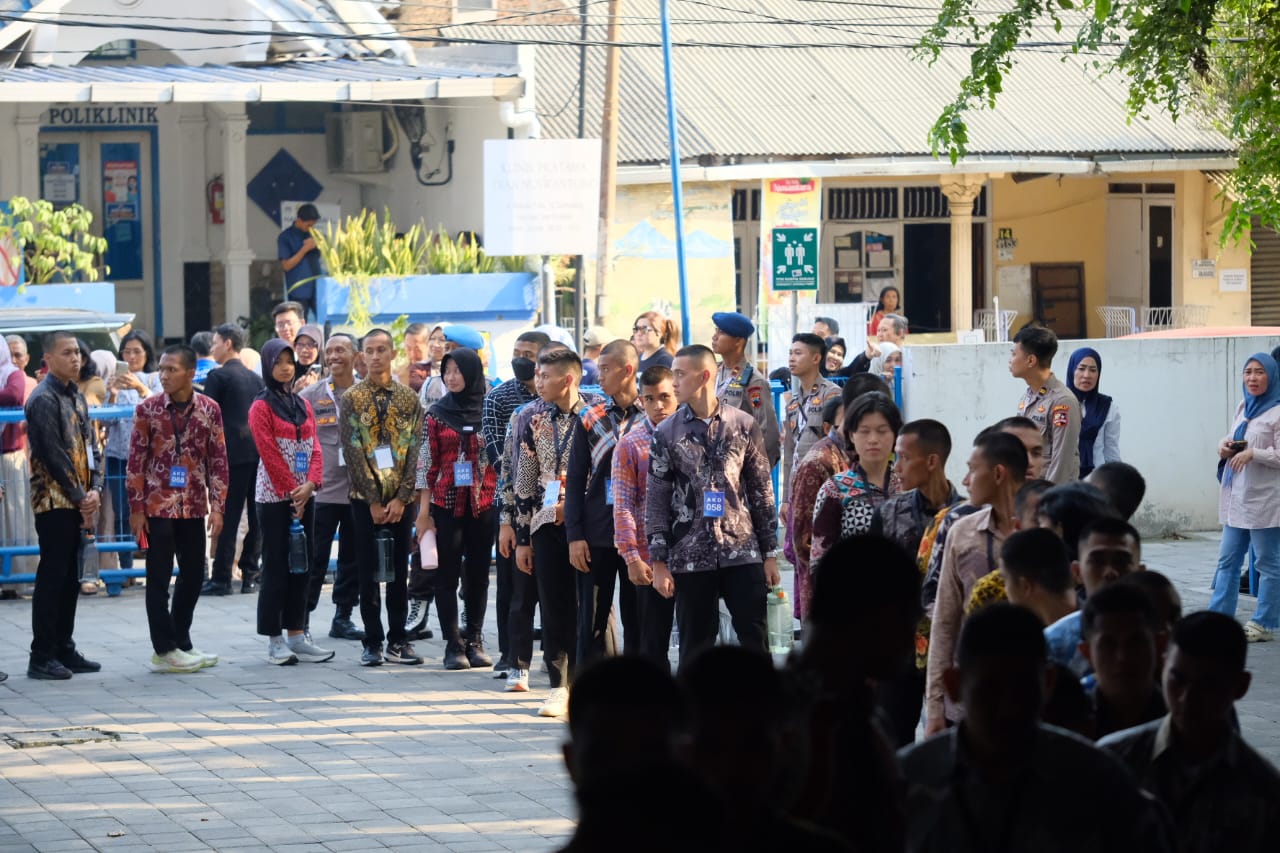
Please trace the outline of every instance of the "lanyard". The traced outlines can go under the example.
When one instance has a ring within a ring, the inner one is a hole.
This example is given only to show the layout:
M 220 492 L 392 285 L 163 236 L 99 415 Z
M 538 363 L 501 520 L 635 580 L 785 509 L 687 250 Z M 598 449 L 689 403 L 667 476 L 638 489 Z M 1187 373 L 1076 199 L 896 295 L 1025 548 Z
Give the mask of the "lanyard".
M 335 408 L 335 413 L 337 412 L 339 405 L 334 390 L 335 386 L 332 377 L 326 381 L 326 386 L 327 392 Z
M 175 447 L 175 458 L 180 464 L 182 456 L 182 437 L 190 423 L 190 419 L 194 409 L 194 397 L 180 413 L 171 398 L 167 407 L 174 435 Z M 178 429 L 178 414 L 182 415 L 183 422 L 182 429 Z
M 572 412 L 568 413 L 562 413 L 557 410 L 552 422 L 554 447 L 557 477 L 561 476 L 567 466 L 566 454 L 573 434 Z M 564 432 L 563 441 L 560 434 L 559 424 L 564 414 L 569 414 L 568 427 Z

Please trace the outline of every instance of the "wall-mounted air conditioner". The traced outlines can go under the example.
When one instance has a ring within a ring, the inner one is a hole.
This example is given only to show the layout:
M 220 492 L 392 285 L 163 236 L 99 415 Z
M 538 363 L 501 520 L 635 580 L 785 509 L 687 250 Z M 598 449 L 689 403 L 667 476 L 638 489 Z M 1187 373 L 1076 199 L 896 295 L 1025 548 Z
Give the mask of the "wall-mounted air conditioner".
M 383 115 L 380 110 L 330 113 L 326 118 L 326 138 L 327 164 L 330 172 L 355 174 L 384 172 L 387 164 L 383 158 Z

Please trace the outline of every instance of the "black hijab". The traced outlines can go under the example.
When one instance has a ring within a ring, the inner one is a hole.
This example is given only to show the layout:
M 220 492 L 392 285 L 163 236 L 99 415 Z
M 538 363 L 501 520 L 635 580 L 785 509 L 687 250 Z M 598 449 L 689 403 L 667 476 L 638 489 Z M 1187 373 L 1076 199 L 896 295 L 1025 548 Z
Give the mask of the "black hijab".
M 287 351 L 294 360 L 296 373 L 296 357 L 291 346 L 282 339 L 274 338 L 265 343 L 261 351 L 262 376 L 265 386 L 258 394 L 256 398 L 267 402 L 275 415 L 286 422 L 299 427 L 306 422 L 307 410 L 305 405 L 292 389 L 292 383 L 283 384 L 274 379 L 273 371 L 276 361 L 282 352 Z
M 441 376 L 451 359 L 456 364 L 466 383 L 464 389 L 457 393 L 449 391 L 430 410 L 431 416 L 446 424 L 460 434 L 469 426 L 472 432 L 479 433 L 481 426 L 483 401 L 488 388 L 480 358 L 474 350 L 467 348 L 457 348 L 443 357 L 441 364 Z

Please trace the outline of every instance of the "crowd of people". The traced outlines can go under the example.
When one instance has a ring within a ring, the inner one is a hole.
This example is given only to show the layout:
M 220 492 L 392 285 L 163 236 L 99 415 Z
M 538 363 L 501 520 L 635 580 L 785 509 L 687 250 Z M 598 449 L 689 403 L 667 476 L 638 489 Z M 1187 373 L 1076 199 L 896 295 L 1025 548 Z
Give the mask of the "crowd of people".
M 1012 340 L 1009 373 L 1027 385 L 1021 401 L 974 438 L 961 490 L 946 477 L 953 437 L 938 419 L 904 420 L 891 389 L 908 329 L 894 293 L 885 295 L 865 352 L 850 360 L 831 317 L 791 340 L 781 421 L 767 380 L 747 353 L 756 327 L 742 313 L 715 313 L 711 343 L 680 346 L 677 325 L 652 310 L 637 317 L 629 340 L 591 329 L 585 358 L 541 328 L 519 334 L 511 355 L 512 380 L 490 384 L 485 337 L 467 325 L 411 325 L 399 344 L 386 329 L 325 335 L 294 302 L 281 303 L 259 360 L 248 356 L 243 329 L 230 324 L 156 355 L 141 332 L 123 338 L 120 370 L 62 331 L 44 341 L 44 379 L 32 389 L 17 363 L 0 360 L 0 391 L 25 400 L 27 449 L 5 442 L 5 466 L 30 464 L 29 504 L 39 545 L 29 677 L 58 680 L 101 669 L 77 650 L 73 635 L 83 544 L 107 504 L 145 553 L 153 671 L 185 674 L 218 664 L 191 636 L 199 595 L 229 595 L 238 550 L 242 592 L 257 592 L 257 624 L 270 664 L 325 663 L 337 654 L 315 642 L 310 629 L 338 538 L 330 638 L 361 642 L 360 665 L 417 665 L 433 601 L 447 670 L 491 669 L 510 693 L 531 691 L 537 612 L 549 688 L 538 714 L 570 717 L 569 765 L 583 814 L 571 849 L 587 849 L 628 822 L 624 850 L 664 839 L 692 849 L 705 830 L 753 849 L 774 841 L 817 850 L 1256 849 L 1280 827 L 1266 805 L 1280 795 L 1280 776 L 1241 740 L 1231 704 L 1247 690 L 1246 643 L 1269 640 L 1280 623 L 1276 491 L 1280 486 L 1280 368 L 1270 354 L 1252 355 L 1243 371 L 1244 400 L 1219 450 L 1224 535 L 1211 609 L 1185 617 L 1173 584 L 1145 566 L 1133 516 L 1145 495 L 1142 474 L 1119 458 L 1119 404 L 1099 391 L 1102 357 L 1092 348 L 1073 352 L 1065 384 L 1052 373 L 1059 341 L 1043 326 L 1027 325 Z M 768 655 L 767 593 L 780 585 L 779 554 L 791 562 L 803 643 L 779 670 Z M 1242 562 L 1250 551 L 1261 577 L 1256 612 L 1243 629 L 1235 620 Z M 643 826 L 625 816 L 637 783 L 674 792 Z M 496 544 L 497 661 L 487 652 L 484 628 Z M 90 396 L 136 410 L 98 435 Z M 723 601 L 737 645 L 718 648 Z M 669 665 L 673 629 L 678 630 L 678 676 Z

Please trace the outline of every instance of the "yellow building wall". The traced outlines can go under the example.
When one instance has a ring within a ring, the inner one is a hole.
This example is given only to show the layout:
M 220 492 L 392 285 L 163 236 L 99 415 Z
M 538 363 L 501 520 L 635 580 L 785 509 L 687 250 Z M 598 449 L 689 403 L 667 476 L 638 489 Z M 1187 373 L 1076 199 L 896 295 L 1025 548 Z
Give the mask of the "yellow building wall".
M 1250 247 L 1248 233 L 1239 241 L 1220 245 L 1220 237 L 1228 203 L 1220 195 L 1220 189 L 1200 172 L 1185 172 L 1178 176 L 1178 207 L 1175 211 L 1175 224 L 1179 225 L 1181 266 L 1175 269 L 1175 300 L 1180 304 L 1210 306 L 1207 326 L 1242 326 L 1250 324 L 1250 292 L 1221 292 L 1218 279 L 1192 279 L 1192 261 L 1198 259 L 1215 259 L 1217 269 L 1250 269 Z M 1184 211 L 1185 215 L 1178 219 L 1179 213 Z

